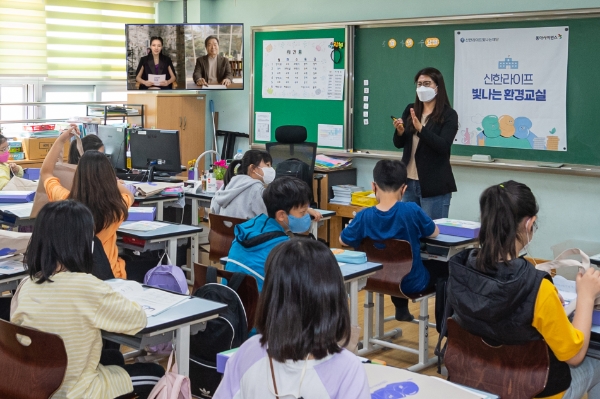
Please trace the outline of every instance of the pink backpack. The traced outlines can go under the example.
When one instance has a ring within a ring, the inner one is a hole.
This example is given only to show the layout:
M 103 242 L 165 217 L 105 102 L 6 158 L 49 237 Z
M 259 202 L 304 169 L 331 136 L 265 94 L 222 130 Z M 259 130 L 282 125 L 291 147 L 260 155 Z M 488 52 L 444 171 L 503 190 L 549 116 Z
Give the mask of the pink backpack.
M 160 379 L 151 392 L 148 397 L 148 399 L 192 399 L 191 388 L 190 381 L 188 377 L 178 374 L 177 364 L 173 360 L 173 351 L 169 357 L 168 364 L 165 375 Z

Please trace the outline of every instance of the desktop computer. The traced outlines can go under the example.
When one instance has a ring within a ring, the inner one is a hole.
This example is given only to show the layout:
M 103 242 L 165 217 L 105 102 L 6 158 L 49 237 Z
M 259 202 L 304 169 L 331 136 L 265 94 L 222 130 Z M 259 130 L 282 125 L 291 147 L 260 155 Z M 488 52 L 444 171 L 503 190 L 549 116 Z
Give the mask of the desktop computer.
M 126 142 L 127 134 L 127 129 L 123 127 L 115 127 L 108 125 L 99 125 L 97 135 L 102 140 L 105 149 L 105 153 L 109 158 L 114 169 L 118 171 L 126 169 L 126 154 L 127 146 Z
M 129 143 L 131 154 L 131 167 L 137 169 L 146 169 L 149 171 L 148 176 L 148 181 L 182 182 L 181 180 L 169 178 L 169 174 L 178 174 L 182 172 L 181 165 L 179 139 L 179 131 L 175 130 L 151 129 L 139 129 L 131 129 L 129 135 Z

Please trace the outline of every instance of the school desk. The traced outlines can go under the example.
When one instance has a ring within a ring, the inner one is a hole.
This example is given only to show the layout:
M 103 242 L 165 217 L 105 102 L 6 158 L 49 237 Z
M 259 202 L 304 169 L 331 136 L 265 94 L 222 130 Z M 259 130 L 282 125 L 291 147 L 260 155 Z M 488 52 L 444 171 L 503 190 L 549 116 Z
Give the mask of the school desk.
M 0 274 L 0 293 L 7 291 L 11 291 L 16 289 L 22 279 L 28 275 L 28 271 L 24 270 L 18 273 L 10 274 Z
M 9 203 L 0 204 L 0 225 L 5 225 L 12 229 L 13 228 L 17 228 L 21 226 L 31 226 L 35 224 L 35 219 L 30 218 L 31 211 L 33 206 L 33 202 L 26 203 L 9 204 Z
M 175 353 L 179 374 L 189 376 L 189 364 L 190 334 L 194 334 L 204 329 L 208 320 L 218 317 L 218 313 L 225 309 L 227 305 L 195 297 L 191 297 L 190 299 L 154 316 L 148 317 L 147 326 L 134 336 L 106 332 L 102 331 L 102 337 L 106 339 L 132 348 L 141 350 L 147 346 L 152 346 L 162 343 L 171 342 L 175 344 Z M 151 290 L 155 288 L 145 287 Z
M 167 253 L 171 260 L 175 260 L 177 256 L 177 240 L 191 238 L 191 264 L 199 262 L 199 254 L 198 250 L 199 234 L 203 231 L 202 227 L 177 224 L 166 222 L 160 222 L 166 225 L 154 230 L 147 231 L 127 230 L 127 225 L 133 223 L 138 223 L 131 221 L 124 221 L 117 231 L 117 236 L 121 239 L 116 242 L 121 247 L 144 252 L 150 250 L 165 249 L 165 243 Z M 189 273 L 190 277 L 187 281 L 192 286 L 194 282 L 193 267 L 187 266 L 182 266 L 182 270 Z M 123 237 L 129 237 L 143 242 L 142 245 L 138 245 L 128 244 L 123 242 Z
M 367 263 L 359 264 L 339 263 L 346 287 L 346 290 L 350 297 L 350 309 L 351 325 L 358 325 L 358 292 L 365 287 L 368 277 L 372 275 L 377 271 L 383 268 L 382 264 L 370 262 L 365 262 Z M 219 260 L 223 266 L 228 262 L 228 257 L 224 257 Z
M 179 201 L 179 197 L 173 196 L 169 196 L 156 195 L 148 197 L 144 197 L 134 196 L 134 204 L 137 204 L 143 206 L 152 204 L 156 204 L 157 211 L 156 220 L 158 221 L 162 221 L 163 217 L 164 203 Z

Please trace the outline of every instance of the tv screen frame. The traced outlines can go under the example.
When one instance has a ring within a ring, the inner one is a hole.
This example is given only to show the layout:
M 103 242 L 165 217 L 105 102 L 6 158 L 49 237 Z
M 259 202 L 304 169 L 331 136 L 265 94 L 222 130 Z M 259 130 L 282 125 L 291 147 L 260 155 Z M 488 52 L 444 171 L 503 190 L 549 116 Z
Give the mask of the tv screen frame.
M 244 69 L 244 23 L 175 23 L 173 24 L 125 24 L 126 48 L 125 54 L 126 64 L 126 79 L 128 91 L 148 89 L 146 85 L 136 82 L 136 77 L 144 63 L 141 59 L 151 52 L 150 47 L 150 38 L 154 36 L 160 36 L 163 40 L 162 54 L 168 57 L 166 65 L 170 63 L 177 78 L 173 87 L 152 86 L 154 90 L 160 89 L 187 90 L 245 90 Z M 194 79 L 194 71 L 196 76 L 205 76 L 208 63 L 207 53 L 204 41 L 209 36 L 218 36 L 219 44 L 217 63 L 217 78 L 227 75 L 220 57 L 227 58 L 231 72 L 231 83 L 226 87 L 210 82 L 209 86 L 198 86 Z M 228 31 L 222 32 L 222 27 L 229 27 Z M 144 69 L 143 76 L 148 75 Z M 165 73 L 161 71 L 158 76 Z

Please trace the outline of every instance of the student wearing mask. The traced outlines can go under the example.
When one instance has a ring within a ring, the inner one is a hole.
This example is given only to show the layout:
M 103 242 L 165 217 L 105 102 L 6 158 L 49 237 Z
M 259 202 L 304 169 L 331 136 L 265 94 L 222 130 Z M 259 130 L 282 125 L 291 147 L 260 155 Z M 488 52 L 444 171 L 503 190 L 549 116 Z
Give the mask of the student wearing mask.
M 401 118 L 393 120 L 394 130 L 393 142 L 396 148 L 403 148 L 402 162 L 407 166 L 408 178 L 407 190 L 402 200 L 406 202 L 416 202 L 433 220 L 448 217 L 452 193 L 457 191 L 456 185 L 450 162 L 450 150 L 458 129 L 458 115 L 451 107 L 447 94 L 443 77 L 437 69 L 429 67 L 421 70 L 415 75 L 416 93 L 415 102 L 406 107 Z
M 282 242 L 286 241 L 296 233 L 304 233 L 310 229 L 311 219 L 308 210 L 310 199 L 310 190 L 306 183 L 299 179 L 291 177 L 281 177 L 268 185 L 263 194 L 263 198 L 268 214 L 261 214 L 235 227 L 235 237 L 230 250 L 225 270 L 236 272 L 240 272 L 254 276 L 257 281 L 259 292 L 262 288 L 265 274 L 264 269 L 266 259 L 273 248 Z
M 23 168 L 15 163 L 9 161 L 10 152 L 9 151 L 10 149 L 8 141 L 6 137 L 0 134 L 0 190 L 2 190 L 10 180 L 12 175 L 23 177 Z

